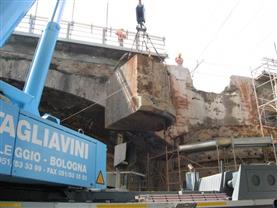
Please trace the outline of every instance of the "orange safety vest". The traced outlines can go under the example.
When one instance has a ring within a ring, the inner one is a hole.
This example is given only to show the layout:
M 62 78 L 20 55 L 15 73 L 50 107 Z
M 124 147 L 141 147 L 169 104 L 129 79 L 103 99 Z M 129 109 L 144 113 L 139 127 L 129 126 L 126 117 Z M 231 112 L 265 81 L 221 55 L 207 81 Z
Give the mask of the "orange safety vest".
M 126 38 L 126 32 L 123 30 L 118 30 L 116 33 L 117 37 L 118 35 L 118 40 L 122 40 Z

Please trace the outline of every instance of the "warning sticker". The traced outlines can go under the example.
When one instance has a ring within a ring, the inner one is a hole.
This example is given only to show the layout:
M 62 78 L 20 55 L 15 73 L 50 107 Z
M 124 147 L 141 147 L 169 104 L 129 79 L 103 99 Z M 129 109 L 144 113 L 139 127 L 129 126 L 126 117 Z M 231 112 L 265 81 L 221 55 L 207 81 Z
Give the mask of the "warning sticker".
M 7 202 L 1 202 L 0 205 L 1 208 L 8 208 L 6 207 L 15 208 L 21 208 L 21 206 L 22 208 L 21 203 L 15 203 L 11 202 L 13 203 Z
M 101 169 L 97 177 L 96 183 L 102 185 L 104 185 L 105 184 L 103 175 Z

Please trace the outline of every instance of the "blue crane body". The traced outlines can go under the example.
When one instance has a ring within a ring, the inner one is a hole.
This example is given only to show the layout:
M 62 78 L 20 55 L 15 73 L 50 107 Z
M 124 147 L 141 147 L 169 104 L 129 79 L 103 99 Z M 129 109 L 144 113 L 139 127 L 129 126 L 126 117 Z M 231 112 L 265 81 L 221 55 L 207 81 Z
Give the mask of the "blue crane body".
M 65 1 L 58 0 L 51 19 L 48 23 L 38 44 L 26 82 L 23 91 L 16 88 L 0 80 L 0 172 L 0 180 L 12 182 L 54 184 L 60 185 L 84 187 L 95 189 L 106 189 L 106 145 L 93 138 L 87 136 L 60 125 L 59 119 L 49 115 L 40 116 L 38 109 L 47 75 L 58 36 L 60 28 L 59 24 L 64 6 Z M 2 47 L 15 28 L 34 3 L 36 0 L 26 0 L 22 1 L 14 0 L 1 0 L 0 11 L 1 28 L 0 39 L 0 47 Z

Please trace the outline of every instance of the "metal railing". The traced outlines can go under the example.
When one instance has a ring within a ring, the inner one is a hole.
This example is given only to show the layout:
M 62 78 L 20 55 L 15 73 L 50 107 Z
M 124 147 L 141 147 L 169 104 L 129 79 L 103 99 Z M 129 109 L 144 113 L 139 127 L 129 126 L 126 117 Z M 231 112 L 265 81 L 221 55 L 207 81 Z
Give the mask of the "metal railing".
M 121 48 L 125 50 L 148 53 L 156 53 L 155 48 L 159 54 L 166 57 L 165 46 L 165 38 L 151 35 L 147 36 L 140 33 L 137 34 L 136 32 L 126 31 L 126 37 L 123 41 L 123 45 L 121 45 L 116 34 L 117 29 L 112 28 L 108 28 L 99 26 L 68 21 L 61 21 L 60 25 L 61 27 L 59 39 L 63 40 L 72 41 L 79 41 L 83 43 L 89 44 L 96 44 L 105 47 L 109 47 L 109 46 Z M 24 33 L 32 35 L 40 35 L 48 22 L 48 18 L 30 15 L 26 15 L 16 29 L 16 32 Z

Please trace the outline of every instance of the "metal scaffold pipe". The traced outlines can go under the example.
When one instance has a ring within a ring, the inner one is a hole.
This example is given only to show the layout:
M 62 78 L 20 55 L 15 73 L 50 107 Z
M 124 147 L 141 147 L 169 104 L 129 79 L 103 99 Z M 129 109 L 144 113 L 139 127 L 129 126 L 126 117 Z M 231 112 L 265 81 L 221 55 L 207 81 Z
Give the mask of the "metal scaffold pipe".
M 225 147 L 232 145 L 232 139 L 230 138 L 218 138 L 218 139 L 210 141 L 205 142 L 201 142 L 193 144 L 181 145 L 178 147 L 179 151 L 188 152 L 198 152 L 203 151 L 214 150 L 218 147 L 226 146 Z

